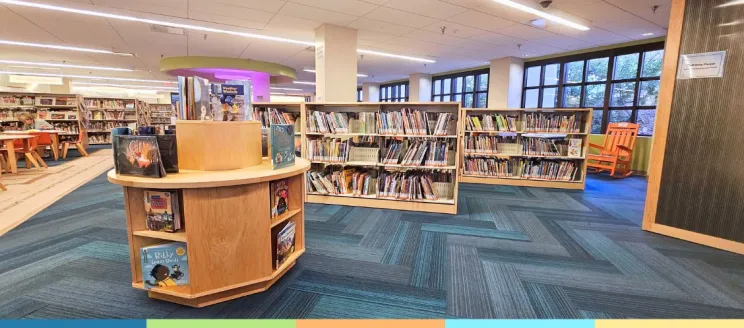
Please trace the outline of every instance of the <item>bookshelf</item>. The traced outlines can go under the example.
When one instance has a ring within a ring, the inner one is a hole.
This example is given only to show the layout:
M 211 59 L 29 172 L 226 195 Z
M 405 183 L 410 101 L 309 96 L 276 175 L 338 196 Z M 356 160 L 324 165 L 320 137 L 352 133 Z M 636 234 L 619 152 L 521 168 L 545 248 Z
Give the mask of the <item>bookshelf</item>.
M 143 103 L 135 98 L 85 97 L 84 100 L 84 107 L 87 112 L 87 117 L 89 122 L 87 134 L 88 144 L 111 144 L 111 130 L 115 127 L 129 127 L 135 130 L 140 118 L 139 113 Z
M 461 168 L 458 172 L 461 182 L 471 183 L 584 190 L 586 181 L 588 138 L 591 127 L 592 109 L 578 108 L 533 109 L 478 109 L 462 108 L 460 120 Z M 571 139 L 580 141 L 581 145 L 576 154 L 569 154 Z M 547 170 L 553 174 L 539 174 Z M 531 167 L 530 174 L 523 172 Z
M 179 164 L 183 163 L 179 173 L 171 173 L 160 179 L 121 175 L 112 170 L 107 173 L 108 181 L 123 186 L 131 268 L 131 284 L 133 288 L 144 290 L 140 248 L 173 241 L 186 243 L 188 257 L 189 285 L 158 287 L 147 290 L 148 297 L 193 307 L 203 307 L 267 290 L 294 266 L 297 260 L 305 251 L 304 216 L 304 172 L 310 168 L 310 162 L 298 157 L 294 166 L 274 170 L 268 160 L 262 161 L 257 151 L 246 151 L 247 148 L 258 149 L 259 128 L 255 122 L 223 122 L 177 121 L 178 131 Z M 182 229 L 175 233 L 147 231 L 144 198 L 145 190 L 175 190 L 180 194 L 179 201 L 181 207 Z M 296 225 L 294 250 L 283 263 L 277 266 L 274 257 L 276 236 L 285 223 L 291 221 Z M 271 219 L 270 182 L 287 178 L 288 186 L 288 210 L 282 215 Z M 213 162 L 208 168 L 222 167 L 226 160 L 240 153 L 249 153 L 254 161 L 244 162 L 236 169 L 231 167 L 212 170 L 198 170 L 200 164 L 183 161 L 184 157 L 198 156 L 200 160 Z M 239 140 L 242 135 L 245 147 L 233 145 L 219 150 L 201 147 L 189 139 L 187 135 L 209 139 L 204 143 L 217 144 L 223 140 Z M 207 129 L 220 128 L 221 134 L 194 131 L 201 127 Z
M 10 131 L 23 129 L 23 123 L 16 118 L 21 114 L 25 113 L 34 115 L 38 118 L 45 120 L 54 126 L 56 130 L 65 132 L 59 134 L 59 142 L 76 140 L 81 130 L 86 132 L 86 124 L 84 110 L 79 106 L 83 99 L 79 95 L 69 94 L 35 93 L 0 92 L 0 125 L 4 129 Z
M 272 122 L 276 122 L 276 117 L 272 118 L 269 112 L 273 111 L 282 115 L 287 113 L 294 121 L 296 157 L 302 157 L 301 141 L 301 137 L 303 129 L 302 120 L 302 113 L 304 109 L 304 103 L 257 102 L 253 104 L 252 113 L 247 114 L 247 119 L 251 119 L 260 122 L 262 127 L 262 137 L 268 138 L 268 129 Z M 265 156 L 268 152 L 267 148 Z
M 301 123 L 302 127 L 302 155 L 312 163 L 311 171 L 306 174 L 307 202 L 341 205 L 453 214 L 457 214 L 457 193 L 459 181 L 459 126 L 456 122 L 460 114 L 460 103 L 449 103 L 383 102 L 379 103 L 305 103 L 302 107 Z M 387 122 L 399 122 L 395 113 L 401 113 L 404 108 L 409 119 L 409 127 L 402 126 L 397 130 L 387 125 L 378 126 L 377 119 L 383 119 Z M 322 184 L 318 188 L 314 183 L 324 179 L 330 181 L 335 179 L 350 187 L 343 190 L 334 190 Z M 338 127 L 325 129 L 318 127 L 319 115 L 330 115 Z M 393 181 L 416 189 L 402 194 L 393 194 L 389 188 Z M 337 156 L 318 156 L 320 149 L 328 149 L 343 155 Z M 326 140 L 334 142 L 325 148 Z M 357 184 L 353 183 L 357 178 L 361 178 Z
M 163 127 L 171 124 L 171 117 L 175 117 L 175 110 L 173 105 L 169 104 L 145 104 L 144 111 L 140 112 L 144 115 L 144 125 Z M 141 125 L 143 122 L 140 121 Z

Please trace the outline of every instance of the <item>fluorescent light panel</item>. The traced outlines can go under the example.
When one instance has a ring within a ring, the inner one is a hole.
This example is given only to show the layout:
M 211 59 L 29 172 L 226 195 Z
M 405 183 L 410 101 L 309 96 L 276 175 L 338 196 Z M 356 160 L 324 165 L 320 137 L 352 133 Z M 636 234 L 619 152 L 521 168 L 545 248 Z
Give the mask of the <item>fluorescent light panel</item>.
M 74 81 L 70 83 L 74 86 L 106 86 L 110 87 L 131 88 L 137 88 L 154 89 L 165 90 L 176 91 L 179 89 L 175 87 L 154 86 L 136 85 L 114 84 L 104 83 L 82 82 L 78 82 Z
M 725 7 L 738 5 L 742 5 L 744 4 L 744 0 L 732 0 L 732 1 L 725 3 L 722 4 L 717 6 L 718 7 Z
M 29 65 L 33 65 L 46 67 L 70 68 L 88 69 L 95 70 L 121 71 L 125 71 L 130 72 L 134 70 L 129 69 L 112 67 L 96 66 L 75 65 L 67 64 L 46 63 L 34 62 L 19 61 L 11 60 L 0 60 L 0 63 L 10 64 Z M 49 69 L 45 68 L 43 69 Z
M 178 23 L 149 19 L 145 19 L 129 16 L 105 13 L 101 12 L 50 5 L 39 3 L 32 3 L 23 1 L 9 0 L 0 0 L 2 4 L 14 5 L 79 14 L 114 19 L 160 25 L 199 31 L 208 32 L 219 33 L 244 37 L 297 44 L 308 46 L 315 46 L 315 42 L 304 41 L 278 37 L 269 36 L 251 33 L 232 31 L 195 25 Z M 436 61 L 429 59 L 400 55 L 393 54 L 369 50 L 357 49 L 358 53 L 375 55 L 421 62 L 431 63 L 435 63 Z
M 315 82 L 303 81 L 293 81 L 294 84 L 312 85 L 313 85 L 317 84 Z
M 304 69 L 303 71 L 311 73 L 316 73 L 316 70 L 312 69 Z M 357 77 L 368 77 L 368 75 L 359 73 L 357 73 Z
M 517 3 L 510 0 L 492 0 L 498 3 L 538 16 L 550 21 L 573 28 L 584 31 L 590 30 L 590 28 L 586 26 L 582 25 L 554 15 L 538 10 L 534 8 Z
M 124 56 L 134 56 L 130 53 L 123 53 L 110 51 L 106 50 L 86 48 L 79 47 L 65 46 L 45 44 L 23 42 L 7 40 L 0 40 L 0 44 L 10 45 L 31 47 L 52 49 L 73 51 L 94 53 L 107 54 L 119 55 Z M 0 0 L 0 4 L 4 1 Z
M 270 87 L 271 90 L 277 90 L 294 91 L 304 91 L 303 89 L 295 88 L 276 87 Z
M 130 82 L 140 82 L 159 83 L 163 83 L 175 84 L 179 83 L 174 81 L 156 80 L 140 79 L 130 78 L 108 77 L 97 76 L 79 75 L 57 74 L 26 72 L 0 71 L 0 74 L 11 75 L 21 75 L 42 76 L 61 77 L 86 79 L 101 80 L 125 81 Z

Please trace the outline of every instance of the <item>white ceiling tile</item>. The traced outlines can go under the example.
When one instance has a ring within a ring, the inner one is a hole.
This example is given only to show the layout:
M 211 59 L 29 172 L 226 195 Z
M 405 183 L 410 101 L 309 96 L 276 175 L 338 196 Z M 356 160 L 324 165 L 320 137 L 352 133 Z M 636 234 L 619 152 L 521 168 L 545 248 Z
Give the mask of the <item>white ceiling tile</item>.
M 553 47 L 558 48 L 565 50 L 571 50 L 589 48 L 593 47 L 592 43 L 580 40 L 565 36 L 559 35 L 555 35 L 550 37 L 538 39 L 533 40 L 531 43 L 538 43 Z
M 437 0 L 391 0 L 384 5 L 384 6 L 429 17 L 432 17 L 441 19 L 445 19 L 463 12 L 467 10 L 467 8 Z
M 193 33 L 188 36 L 188 56 L 208 56 L 219 57 L 238 58 L 242 52 L 249 44 L 252 40 L 245 38 L 236 38 L 235 36 L 220 34 L 211 34 L 206 39 L 201 35 Z
M 464 25 L 469 27 L 491 31 L 495 31 L 515 24 L 514 22 L 504 19 L 473 10 L 470 10 L 448 18 L 447 21 Z
M 276 14 L 264 30 L 268 31 L 284 29 L 294 29 L 299 30 L 306 31 L 310 32 L 310 38 L 304 39 L 306 38 L 300 39 L 310 41 L 314 40 L 314 30 L 322 24 L 322 22 L 314 20 L 302 18 L 294 17 L 280 14 Z
M 343 13 L 358 16 L 363 16 L 380 6 L 378 5 L 358 0 L 288 0 L 291 2 L 298 3 L 319 8 Z
M 422 28 L 425 30 L 442 34 L 442 27 L 445 27 L 444 32 L 445 35 L 462 38 L 468 38 L 482 33 L 486 30 L 479 29 L 447 21 L 440 21 Z
M 518 38 L 527 40 L 531 40 L 549 37 L 553 36 L 556 34 L 547 31 L 538 29 L 527 25 L 515 24 L 517 25 L 512 25 L 497 31 L 498 33 Z
M 654 0 L 652 3 L 647 0 L 604 0 L 608 3 L 629 12 L 661 27 L 666 28 L 668 25 L 671 7 L 671 0 Z M 654 13 L 652 8 L 654 5 L 659 6 Z
M 380 7 L 366 15 L 365 18 L 397 24 L 415 28 L 420 28 L 437 22 L 437 19 L 432 18 L 406 12 L 386 7 Z
M 440 0 L 443 2 L 463 7 L 471 9 L 474 9 L 484 5 L 490 2 L 492 2 L 492 0 Z
M 215 23 L 231 25 L 250 28 L 261 29 L 270 21 L 275 14 L 274 13 L 246 8 L 242 8 L 224 4 L 214 3 L 210 3 L 204 0 L 192 0 L 189 5 L 189 18 L 193 19 L 202 20 Z
M 399 36 L 404 34 L 409 33 L 415 29 L 408 27 L 385 22 L 371 19 L 364 18 L 360 18 L 351 23 L 346 27 L 354 28 L 360 30 L 366 30 L 381 33 Z
M 281 62 L 294 55 L 300 52 L 305 51 L 307 47 L 300 45 L 285 43 L 278 43 L 273 41 L 261 40 L 253 40 L 246 50 L 242 54 L 241 58 L 272 62 Z
M 512 37 L 507 35 L 491 32 L 483 32 L 479 34 L 471 37 L 471 39 L 484 42 L 495 45 L 515 45 L 525 41 L 525 40 Z
M 21 16 L 3 7 L 0 7 L 0 30 L 0 37 L 14 41 L 20 41 L 46 43 L 58 43 L 61 41 L 51 34 L 35 25 Z
M 91 2 L 97 6 L 124 9 L 141 12 L 186 18 L 187 14 L 187 0 L 169 0 L 159 1 L 137 0 L 129 0 L 125 1 L 119 0 L 91 0 Z M 105 8 L 101 8 L 100 10 L 105 10 Z
M 538 17 L 532 14 L 492 1 L 485 1 L 485 3 L 475 9 L 476 10 L 488 14 L 519 23 L 527 23 L 531 20 L 538 18 Z M 527 5 L 539 8 L 537 1 L 529 2 L 522 1 L 521 3 Z
M 541 55 L 555 54 L 556 53 L 564 52 L 566 50 L 547 45 L 543 43 L 527 41 L 527 42 L 523 43 L 519 49 L 533 53 Z
M 357 36 L 360 42 L 361 41 L 380 42 L 384 42 L 391 39 L 395 37 L 395 35 L 380 33 L 372 31 L 366 30 L 357 30 Z
M 302 18 L 342 26 L 344 26 L 352 22 L 359 17 L 318 8 L 295 3 L 288 3 L 282 7 L 279 13 L 284 15 Z
M 211 0 L 211 2 L 226 4 L 234 6 L 259 10 L 276 13 L 287 3 L 283 0 Z

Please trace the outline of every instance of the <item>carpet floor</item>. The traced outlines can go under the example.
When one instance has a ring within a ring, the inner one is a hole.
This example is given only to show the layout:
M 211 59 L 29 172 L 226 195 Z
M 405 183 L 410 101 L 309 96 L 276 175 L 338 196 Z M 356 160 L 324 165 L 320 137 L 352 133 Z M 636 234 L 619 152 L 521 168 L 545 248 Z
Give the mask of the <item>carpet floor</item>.
M 585 191 L 574 191 L 461 184 L 459 214 L 455 216 L 313 204 L 306 204 L 306 253 L 283 279 L 266 292 L 199 309 L 149 299 L 144 291 L 132 289 L 121 187 L 108 183 L 102 175 L 63 198 L 2 237 L 0 245 L 0 318 L 744 318 L 744 257 L 643 231 L 639 228 L 647 183 L 642 177 L 620 180 L 591 176 Z

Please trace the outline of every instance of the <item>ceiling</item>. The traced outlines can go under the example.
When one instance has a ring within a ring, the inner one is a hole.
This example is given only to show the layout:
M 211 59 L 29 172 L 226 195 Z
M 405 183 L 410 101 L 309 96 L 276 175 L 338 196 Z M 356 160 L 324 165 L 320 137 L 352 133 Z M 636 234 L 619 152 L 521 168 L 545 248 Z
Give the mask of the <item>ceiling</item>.
M 486 65 L 489 60 L 508 56 L 533 57 L 666 35 L 671 0 L 554 0 L 550 12 L 592 27 L 589 31 L 581 31 L 549 23 L 545 28 L 532 27 L 529 22 L 537 17 L 488 0 L 72 0 L 30 0 L 34 2 L 182 23 L 310 41 L 314 41 L 314 29 L 324 23 L 328 23 L 358 29 L 358 48 L 436 59 L 436 63 L 430 64 L 366 55 L 359 59 L 359 72 L 370 75 L 358 82 L 382 82 L 405 78 L 412 73 L 437 73 Z M 297 68 L 299 80 L 314 81 L 314 75 L 301 70 L 314 67 L 314 52 L 302 45 L 252 39 L 222 34 L 191 31 L 184 35 L 153 32 L 149 24 L 9 5 L 0 6 L 0 39 L 95 48 L 134 53 L 136 57 L 95 54 L 0 45 L 0 59 L 123 67 L 139 70 L 135 72 L 112 72 L 63 69 L 62 73 L 162 79 L 173 79 L 159 72 L 160 57 L 192 55 L 235 57 L 275 62 Z M 522 3 L 535 6 L 540 0 L 517 0 Z M 312 91 L 312 86 L 290 85 Z M 653 5 L 659 6 L 654 13 Z

